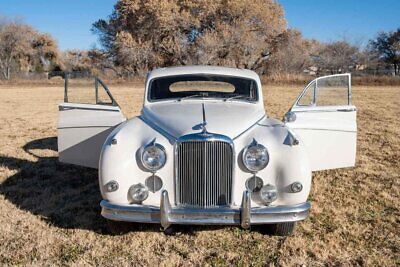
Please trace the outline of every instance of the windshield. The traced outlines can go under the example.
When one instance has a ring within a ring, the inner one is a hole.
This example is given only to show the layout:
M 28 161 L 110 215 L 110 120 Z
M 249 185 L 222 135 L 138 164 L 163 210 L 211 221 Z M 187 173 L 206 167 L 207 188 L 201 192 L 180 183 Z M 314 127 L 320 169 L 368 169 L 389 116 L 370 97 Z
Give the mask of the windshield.
M 256 82 L 253 80 L 240 77 L 200 74 L 190 75 L 167 76 L 154 79 L 150 82 L 148 97 L 149 101 L 156 101 L 174 99 L 180 100 L 189 99 L 219 98 L 224 100 L 245 101 L 249 101 L 253 102 L 258 100 L 257 87 Z

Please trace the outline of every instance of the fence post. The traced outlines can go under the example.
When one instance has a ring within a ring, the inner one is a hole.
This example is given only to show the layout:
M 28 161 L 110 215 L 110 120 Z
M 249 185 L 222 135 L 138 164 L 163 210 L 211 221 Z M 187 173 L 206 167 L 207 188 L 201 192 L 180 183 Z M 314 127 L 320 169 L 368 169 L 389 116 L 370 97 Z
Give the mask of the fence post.
M 64 102 L 67 103 L 68 103 L 68 79 L 69 74 L 66 72 L 64 75 Z
M 98 82 L 99 84 L 98 79 L 98 77 L 95 77 L 95 100 L 96 102 L 94 103 L 98 104 L 99 103 L 98 98 Z

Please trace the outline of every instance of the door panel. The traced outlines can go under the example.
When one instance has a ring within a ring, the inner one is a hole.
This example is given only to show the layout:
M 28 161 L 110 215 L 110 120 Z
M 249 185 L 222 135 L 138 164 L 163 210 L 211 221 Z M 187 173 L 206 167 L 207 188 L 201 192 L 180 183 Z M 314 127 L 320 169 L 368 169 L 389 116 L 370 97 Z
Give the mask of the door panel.
M 356 107 L 351 104 L 351 86 L 349 73 L 318 78 L 310 83 L 300 95 L 291 109 L 285 116 L 285 123 L 303 143 L 307 151 L 311 165 L 313 171 L 354 166 L 355 162 L 357 133 L 356 116 Z M 307 100 L 302 99 L 307 96 Z
M 98 163 L 101 150 L 103 143 L 114 127 L 118 125 L 125 120 L 118 106 L 107 106 L 87 104 L 67 103 L 61 103 L 59 106 L 58 143 L 59 161 L 94 168 L 98 168 Z
M 58 144 L 59 160 L 63 162 L 87 167 L 98 168 L 98 164 L 101 150 L 106 139 L 113 129 L 125 120 L 124 116 L 116 102 L 112 97 L 107 87 L 96 77 L 95 84 L 96 98 L 94 104 L 68 103 L 68 82 L 66 82 L 64 102 L 59 104 L 58 137 Z M 111 100 L 107 102 L 99 102 L 99 83 Z

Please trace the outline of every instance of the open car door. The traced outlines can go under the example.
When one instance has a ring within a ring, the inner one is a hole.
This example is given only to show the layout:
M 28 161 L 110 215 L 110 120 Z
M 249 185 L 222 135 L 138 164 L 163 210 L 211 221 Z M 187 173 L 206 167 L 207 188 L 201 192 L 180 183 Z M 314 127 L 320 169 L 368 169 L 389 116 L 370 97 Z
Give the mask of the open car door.
M 68 74 L 65 77 L 65 91 L 64 102 L 59 104 L 58 137 L 58 145 L 59 159 L 61 162 L 95 168 L 98 168 L 99 158 L 101 150 L 106 138 L 114 128 L 125 120 L 120 108 L 112 96 L 105 84 L 99 79 L 95 78 L 95 100 L 94 104 L 73 103 L 68 102 Z M 106 96 L 110 100 L 105 102 L 99 101 L 99 84 L 105 92 Z
M 309 83 L 299 96 L 290 110 L 285 115 L 284 121 L 298 139 L 305 145 L 313 171 L 346 167 L 355 166 L 357 130 L 356 117 L 356 107 L 351 104 L 351 74 L 339 74 L 317 78 Z

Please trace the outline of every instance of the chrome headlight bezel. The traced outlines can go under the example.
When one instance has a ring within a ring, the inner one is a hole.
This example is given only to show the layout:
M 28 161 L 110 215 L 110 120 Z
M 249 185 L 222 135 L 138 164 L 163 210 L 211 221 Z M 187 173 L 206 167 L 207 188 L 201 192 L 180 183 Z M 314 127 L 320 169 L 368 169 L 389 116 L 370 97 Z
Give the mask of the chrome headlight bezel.
M 163 167 L 165 166 L 167 159 L 167 155 L 165 149 L 161 144 L 156 143 L 152 143 L 146 146 L 141 149 L 141 153 L 140 158 L 142 166 L 147 170 L 153 173 L 154 173 L 159 170 Z M 164 159 L 162 163 L 156 166 L 151 166 L 147 161 L 146 163 L 145 157 L 144 159 L 145 153 L 150 149 L 155 149 L 164 155 L 163 156 Z
M 263 169 L 269 164 L 270 158 L 268 150 L 266 147 L 254 141 L 253 142 L 253 143 L 248 146 L 243 150 L 242 157 L 242 162 L 246 169 L 253 173 L 255 173 Z M 257 166 L 251 166 L 248 162 L 247 157 L 248 153 L 253 149 L 260 149 L 265 153 L 267 158 L 260 166 L 256 167 Z

